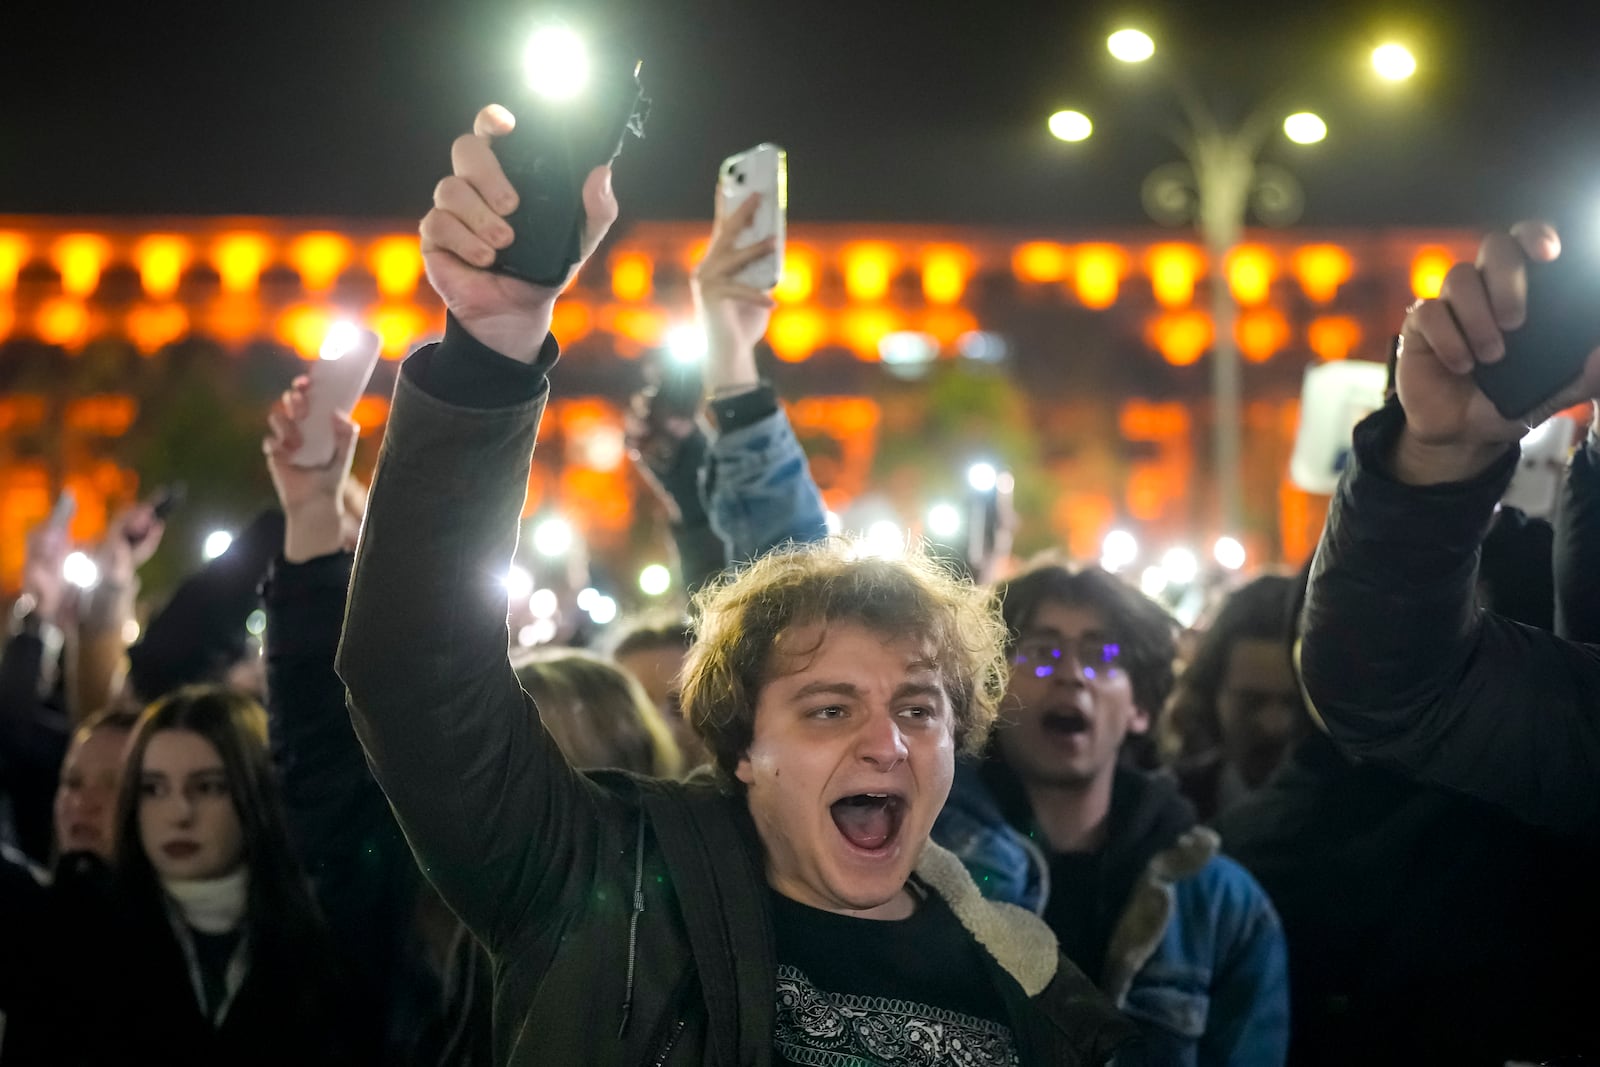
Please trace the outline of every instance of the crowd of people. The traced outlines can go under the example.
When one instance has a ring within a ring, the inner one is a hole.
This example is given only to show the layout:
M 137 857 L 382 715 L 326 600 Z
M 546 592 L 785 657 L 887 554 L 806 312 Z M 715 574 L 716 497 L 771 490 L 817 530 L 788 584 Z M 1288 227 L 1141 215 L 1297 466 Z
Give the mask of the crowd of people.
M 63 532 L 37 530 L 0 667 L 0 1064 L 368 1064 L 1275 1065 L 1581 1063 L 1600 1053 L 1586 956 L 1600 941 L 1592 895 L 1600 806 L 1600 619 L 1587 559 L 1600 556 L 1600 443 L 1577 450 L 1553 538 L 1553 602 L 1519 620 L 1484 608 L 1521 602 L 1479 558 L 1527 426 L 1501 417 L 1474 386 L 1472 367 L 1504 358 L 1503 334 L 1521 323 L 1525 264 L 1557 254 L 1556 235 L 1535 225 L 1497 236 L 1404 319 L 1393 397 L 1361 426 L 1315 562 L 1300 575 L 1262 574 L 1226 592 L 1191 632 L 1122 576 L 1059 556 L 1015 562 L 992 584 L 919 547 L 888 557 L 827 533 L 822 499 L 782 406 L 755 358 L 774 302 L 737 275 L 773 246 L 741 240 L 759 202 L 717 206 L 693 293 L 707 340 L 703 418 L 659 417 L 642 394 L 629 425 L 632 454 L 669 524 L 691 606 L 683 618 L 642 620 L 604 648 L 514 649 L 506 589 L 541 411 L 560 378 L 550 322 L 559 291 L 490 272 L 517 197 L 492 148 L 511 120 L 491 106 L 458 141 L 420 233 L 428 278 L 450 310 L 445 335 L 404 362 L 370 495 L 350 479 L 356 428 L 336 417 L 334 461 L 312 469 L 293 463 L 310 409 L 307 379 L 296 380 L 267 413 L 263 452 L 278 504 L 176 590 L 129 648 L 121 641 L 163 524 L 147 503 L 118 516 L 97 551 L 100 584 L 78 595 L 62 580 Z M 585 257 L 618 215 L 608 167 L 584 183 Z M 1600 356 L 1551 408 L 1600 396 Z M 256 609 L 267 619 L 258 642 L 243 623 Z

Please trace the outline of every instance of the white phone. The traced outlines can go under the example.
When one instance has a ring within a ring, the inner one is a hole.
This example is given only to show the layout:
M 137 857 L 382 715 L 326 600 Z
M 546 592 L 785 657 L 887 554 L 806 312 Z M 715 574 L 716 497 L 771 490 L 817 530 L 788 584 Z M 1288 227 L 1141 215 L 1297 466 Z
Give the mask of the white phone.
M 310 468 L 325 466 L 334 459 L 335 443 L 331 416 L 335 414 L 348 417 L 365 390 L 380 356 L 381 340 L 377 334 L 349 323 L 339 323 L 330 329 L 321 350 L 321 358 L 311 367 L 308 393 L 309 411 L 301 426 L 302 444 L 290 460 L 296 467 Z
M 772 289 L 780 279 L 784 255 L 787 197 L 786 153 L 781 147 L 767 142 L 723 160 L 719 174 L 719 190 L 724 199 L 724 213 L 731 213 L 753 193 L 760 193 L 761 200 L 751 224 L 740 236 L 738 247 L 744 247 L 768 238 L 775 238 L 775 252 L 746 265 L 735 277 L 739 282 L 760 289 Z
M 1502 499 L 1501 504 L 1517 507 L 1531 518 L 1551 519 L 1555 513 L 1565 479 L 1567 465 L 1580 429 L 1576 421 L 1559 414 L 1545 421 L 1523 437 L 1519 465 Z

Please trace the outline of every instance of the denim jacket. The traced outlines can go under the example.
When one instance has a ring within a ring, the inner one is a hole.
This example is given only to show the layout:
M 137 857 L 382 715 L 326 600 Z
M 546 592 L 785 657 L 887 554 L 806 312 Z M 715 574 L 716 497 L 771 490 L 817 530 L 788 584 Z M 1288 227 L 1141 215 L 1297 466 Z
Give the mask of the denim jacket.
M 1219 839 L 1209 828 L 1194 826 L 1151 860 L 1132 891 L 1111 936 L 1100 987 L 1145 1032 L 1144 1062 L 1193 1067 L 1278 1065 L 1286 1059 L 1289 1033 L 1287 949 L 1279 920 L 1264 891 L 1242 867 L 1218 853 Z M 934 828 L 933 839 L 960 857 L 985 895 L 1042 913 L 1050 892 L 1050 867 L 1041 849 L 1007 822 L 973 763 L 959 761 L 952 793 Z M 1100 961 L 1078 961 L 1091 975 Z
M 808 542 L 826 537 L 825 509 L 804 453 L 782 408 L 749 425 L 714 436 L 701 475 L 711 527 L 728 547 L 729 562 L 746 562 L 787 541 Z

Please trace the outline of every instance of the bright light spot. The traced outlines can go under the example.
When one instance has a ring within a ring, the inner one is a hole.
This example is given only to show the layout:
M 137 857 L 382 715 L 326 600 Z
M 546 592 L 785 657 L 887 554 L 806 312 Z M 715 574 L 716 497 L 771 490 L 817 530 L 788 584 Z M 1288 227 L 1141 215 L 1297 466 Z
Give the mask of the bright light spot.
M 602 595 L 596 599 L 593 605 L 587 610 L 593 622 L 599 625 L 606 625 L 616 618 L 618 611 L 616 602 L 612 597 Z
M 203 542 L 202 553 L 205 560 L 214 560 L 227 552 L 233 541 L 233 536 L 229 531 L 217 530 L 208 534 Z
M 1107 48 L 1111 55 L 1119 61 L 1130 63 L 1142 62 L 1151 58 L 1155 50 L 1155 44 L 1150 36 L 1139 30 L 1130 28 L 1116 31 L 1107 38 Z
M 557 594 L 552 589 L 541 588 L 534 591 L 529 600 L 529 609 L 534 618 L 545 619 L 553 618 L 557 613 L 559 605 Z
M 570 523 L 560 518 L 550 518 L 540 522 L 533 531 L 533 540 L 536 551 L 542 555 L 549 557 L 559 557 L 571 549 L 574 539 L 574 533 Z
M 600 598 L 600 593 L 594 587 L 586 587 L 578 593 L 576 600 L 577 607 L 586 612 L 590 611 Z
M 62 571 L 63 577 L 67 582 L 81 589 L 88 589 L 96 585 L 100 577 L 98 567 L 90 557 L 82 552 L 72 552 L 63 561 Z
M 1390 81 L 1404 81 L 1415 73 L 1417 65 L 1415 58 L 1407 48 L 1400 44 L 1391 42 L 1378 46 L 1372 53 L 1372 64 L 1379 76 Z
M 996 489 L 999 494 L 1006 496 L 1013 494 L 1015 489 L 1015 478 L 1010 472 L 1002 471 L 998 473 L 996 481 Z
M 670 328 L 666 333 L 665 346 L 671 359 L 680 364 L 697 364 L 705 358 L 707 351 L 707 341 L 704 332 L 697 325 L 685 323 Z
M 991 363 L 1003 360 L 1007 353 L 1007 343 L 1001 334 L 983 331 L 972 331 L 962 335 L 958 340 L 957 347 L 961 355 L 974 361 Z
M 129 619 L 124 622 L 121 633 L 124 645 L 131 645 L 138 640 L 142 632 L 139 623 L 133 619 Z
M 534 624 L 528 624 L 519 629 L 517 636 L 517 641 L 520 647 L 532 647 L 535 643 L 535 636 L 536 632 Z
M 263 610 L 257 609 L 251 612 L 246 620 L 245 627 L 248 633 L 258 637 L 264 633 L 267 619 Z
M 1214 556 L 1218 564 L 1230 571 L 1238 571 L 1245 565 L 1247 557 L 1245 549 L 1241 542 L 1232 537 L 1225 536 L 1218 539 L 1214 547 Z
M 1549 433 L 1553 420 L 1547 419 L 1528 431 L 1521 440 L 1521 447 L 1525 449 L 1531 448 L 1540 443 Z
M 860 555 L 871 558 L 895 559 L 904 555 L 906 547 L 905 535 L 896 523 L 888 520 L 881 520 L 870 524 L 858 548 Z
M 934 537 L 943 538 L 953 537 L 959 532 L 962 523 L 960 511 L 949 503 L 939 503 L 930 508 L 927 518 L 927 528 Z
M 1161 567 L 1153 565 L 1145 568 L 1141 575 L 1140 588 L 1147 596 L 1154 597 L 1160 596 L 1166 589 L 1168 584 L 1168 576 Z
M 347 321 L 339 321 L 331 325 L 326 333 L 320 349 L 321 360 L 334 361 L 340 359 L 351 351 L 359 344 L 361 335 L 360 330 L 355 324 Z
M 1164 554 L 1161 561 L 1161 568 L 1169 582 L 1175 585 L 1187 585 L 1193 582 L 1198 575 L 1199 569 L 1198 561 L 1193 552 L 1184 548 L 1172 548 Z
M 998 479 L 998 473 L 992 464 L 979 462 L 970 466 L 967 473 L 968 484 L 975 492 L 989 492 L 995 490 Z
M 878 347 L 881 361 L 888 365 L 917 365 L 930 362 L 937 357 L 939 349 L 938 340 L 930 334 L 911 331 L 897 331 L 886 335 L 879 340 Z
M 841 516 L 835 512 L 830 510 L 825 513 L 824 519 L 826 532 L 831 536 L 837 536 L 842 532 L 843 526 Z
M 1283 127 L 1285 135 L 1293 142 L 1304 145 L 1314 144 L 1323 141 L 1327 135 L 1327 124 L 1316 114 L 1309 112 L 1299 112 L 1288 116 L 1284 121 Z
M 503 582 L 510 600 L 525 600 L 529 598 L 534 588 L 533 578 L 530 572 L 519 565 L 512 563 Z
M 1108 532 L 1102 543 L 1101 565 L 1105 570 L 1115 573 L 1131 565 L 1138 558 L 1139 548 L 1137 540 L 1130 532 L 1120 529 L 1114 529 Z
M 622 426 L 602 425 L 595 428 L 583 436 L 578 443 L 580 460 L 583 465 L 597 471 L 611 471 L 620 466 L 626 457 L 626 439 Z
M 1089 118 L 1081 112 L 1074 110 L 1060 110 L 1051 115 L 1048 120 L 1048 127 L 1051 134 L 1059 140 L 1075 143 L 1086 140 L 1092 134 L 1093 126 Z
M 554 640 L 557 635 L 558 629 L 556 622 L 552 619 L 536 619 L 530 626 L 534 645 L 545 644 Z
M 584 42 L 575 32 L 565 26 L 545 26 L 536 31 L 527 43 L 523 55 L 524 72 L 529 86 L 535 93 L 553 100 L 569 99 L 582 91 L 587 83 L 589 72 L 589 61 Z
M 641 591 L 650 596 L 658 596 L 666 592 L 671 587 L 671 571 L 666 567 L 659 564 L 650 564 L 640 572 L 638 583 Z

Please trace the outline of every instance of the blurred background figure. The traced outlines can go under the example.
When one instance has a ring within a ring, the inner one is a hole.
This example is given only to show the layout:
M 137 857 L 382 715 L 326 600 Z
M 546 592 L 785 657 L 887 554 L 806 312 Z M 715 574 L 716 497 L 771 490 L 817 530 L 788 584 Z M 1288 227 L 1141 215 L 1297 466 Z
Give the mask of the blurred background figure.
M 617 768 L 649 776 L 675 778 L 684 770 L 682 755 L 666 719 L 635 677 L 617 665 L 581 651 L 535 652 L 514 665 L 518 681 L 538 706 L 540 718 L 568 759 L 579 769 Z
M 682 714 L 678 693 L 680 672 L 692 637 L 686 620 L 675 618 L 670 621 L 655 622 L 641 621 L 626 631 L 613 647 L 611 658 L 641 683 L 647 695 L 671 730 L 687 770 L 708 761 L 710 757 Z

